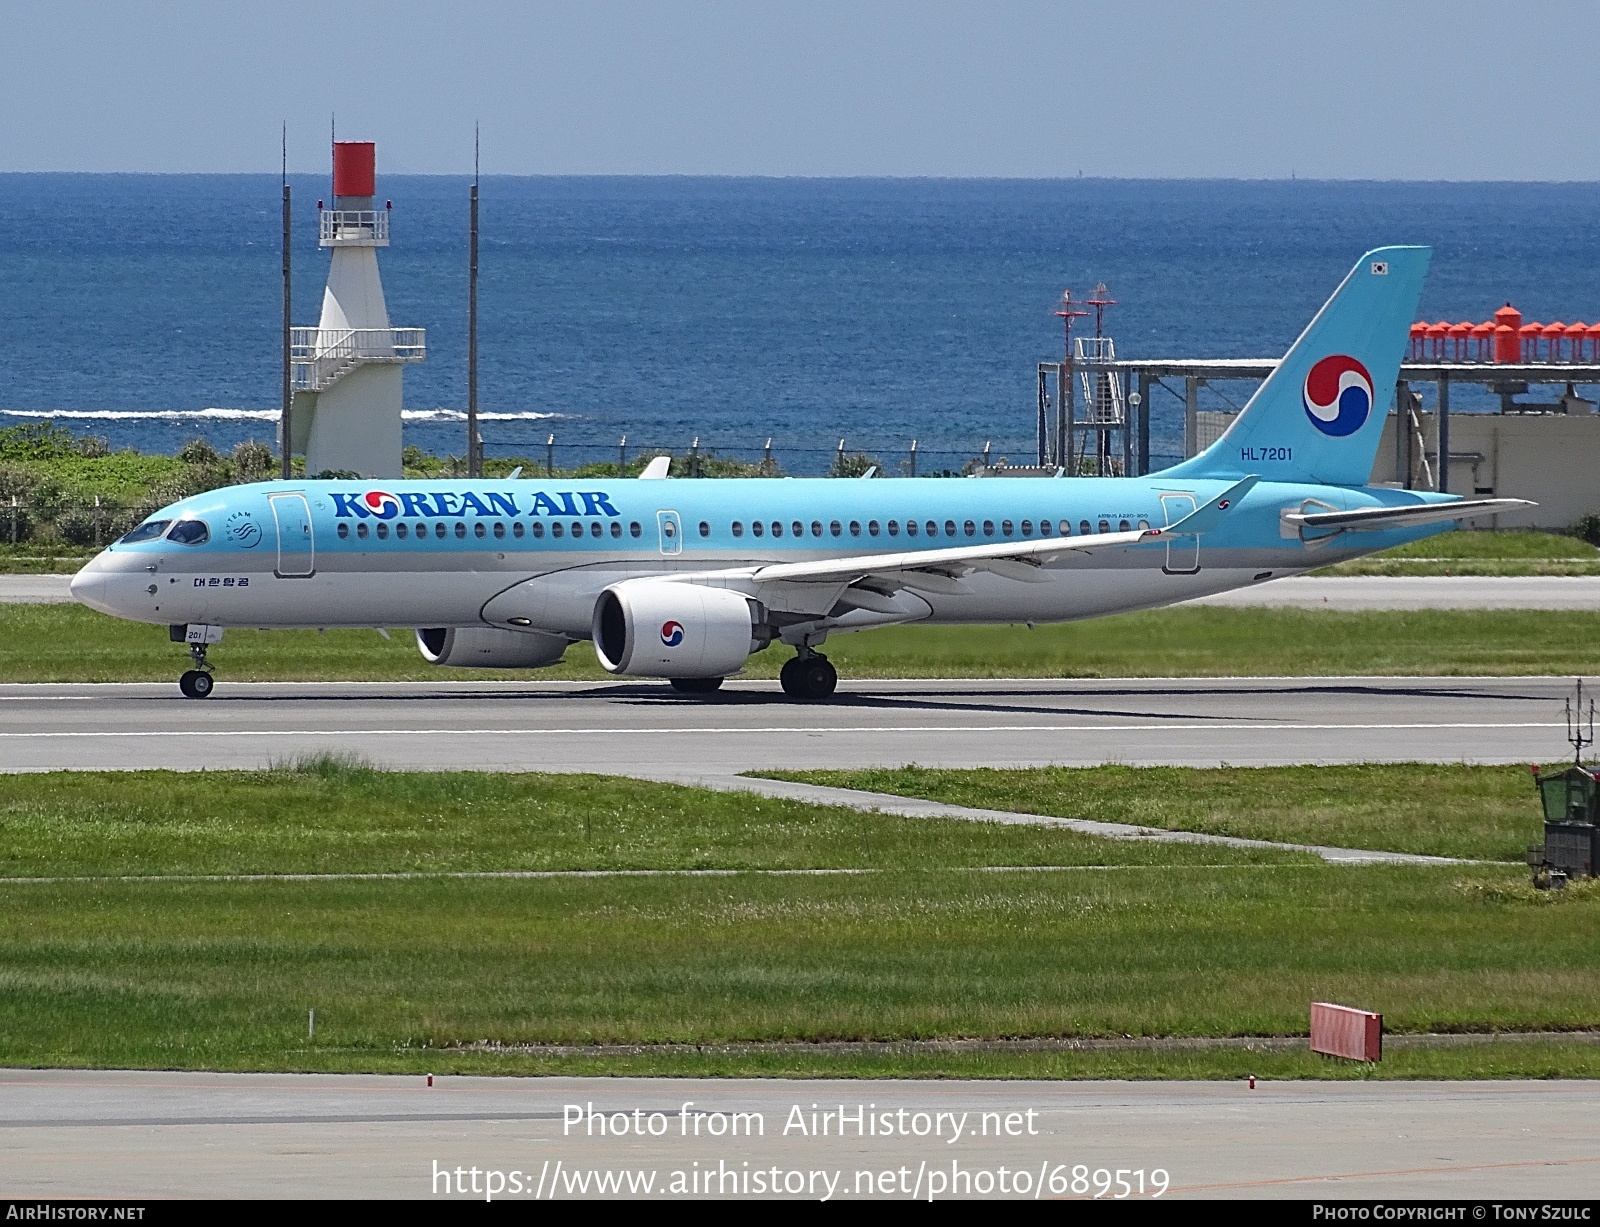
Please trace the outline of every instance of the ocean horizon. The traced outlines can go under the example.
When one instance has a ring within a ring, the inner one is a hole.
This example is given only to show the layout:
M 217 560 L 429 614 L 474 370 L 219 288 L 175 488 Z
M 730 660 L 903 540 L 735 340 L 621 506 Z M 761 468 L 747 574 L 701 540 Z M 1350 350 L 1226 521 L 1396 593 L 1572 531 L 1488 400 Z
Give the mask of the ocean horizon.
M 622 433 L 630 449 L 690 446 L 755 459 L 769 439 L 786 473 L 823 472 L 839 441 L 895 465 L 916 438 L 921 469 L 957 468 L 985 445 L 1017 462 L 1033 454 L 1034 364 L 1060 356 L 1060 328 L 1052 312 L 1065 286 L 1082 298 L 1103 281 L 1116 301 L 1105 318 L 1121 357 L 1272 357 L 1280 355 L 1363 251 L 1390 243 L 1427 243 L 1436 249 L 1421 316 L 1481 320 L 1507 299 L 1536 320 L 1600 318 L 1600 185 L 1587 182 L 1240 180 L 484 176 L 482 189 L 480 397 L 488 453 L 542 456 L 553 432 L 560 464 L 615 457 Z M 170 451 L 197 436 L 225 449 L 247 438 L 274 439 L 279 392 L 279 176 L 0 173 L 0 426 L 47 419 L 145 451 Z M 393 323 L 428 328 L 428 361 L 406 371 L 405 442 L 458 456 L 464 448 L 467 176 L 382 174 L 378 194 L 394 201 L 394 245 L 379 254 Z M 316 323 L 327 262 L 316 243 L 315 201 L 330 192 L 326 176 L 295 175 L 295 324 Z M 1181 451 L 1181 392 L 1152 394 L 1152 450 L 1158 463 Z M 1209 387 L 1204 408 L 1230 408 L 1250 387 Z M 1493 402 L 1458 394 L 1453 409 L 1489 408 Z

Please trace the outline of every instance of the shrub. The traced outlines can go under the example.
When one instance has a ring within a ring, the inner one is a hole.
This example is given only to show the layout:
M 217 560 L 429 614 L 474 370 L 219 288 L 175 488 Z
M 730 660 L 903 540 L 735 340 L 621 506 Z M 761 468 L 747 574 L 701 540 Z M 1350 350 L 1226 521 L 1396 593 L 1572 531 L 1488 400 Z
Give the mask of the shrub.
M 222 465 L 222 458 L 204 438 L 196 438 L 187 442 L 177 453 L 177 459 L 188 465 L 205 468 L 214 468 Z
M 863 453 L 852 453 L 838 452 L 830 467 L 828 476 L 835 477 L 857 478 L 864 476 L 870 469 L 877 469 L 879 476 L 882 472 L 881 462 Z
M 1572 526 L 1571 531 L 1573 535 L 1593 545 L 1600 547 L 1600 512 L 1584 515 Z
M 233 450 L 232 457 L 235 480 L 242 482 L 260 480 L 271 473 L 276 457 L 272 449 L 265 444 L 255 440 L 248 440 L 237 445 Z

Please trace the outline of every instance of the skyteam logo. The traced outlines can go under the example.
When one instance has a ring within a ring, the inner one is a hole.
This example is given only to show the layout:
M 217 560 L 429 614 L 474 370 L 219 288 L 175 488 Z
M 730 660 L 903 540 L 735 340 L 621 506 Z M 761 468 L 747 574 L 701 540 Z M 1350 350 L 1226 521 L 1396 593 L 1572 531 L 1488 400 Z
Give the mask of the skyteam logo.
M 390 519 L 401 514 L 401 505 L 399 499 L 391 493 L 375 490 L 366 492 L 360 499 L 371 516 L 382 519 Z
M 674 620 L 669 620 L 661 626 L 660 637 L 663 645 L 670 648 L 678 646 L 683 642 L 685 633 L 682 624 Z
M 1354 434 L 1369 418 L 1373 403 L 1373 387 L 1370 375 L 1362 363 L 1347 355 L 1331 355 L 1321 359 L 1312 366 L 1304 382 L 1303 401 L 1308 418 L 1319 431 L 1334 438 Z

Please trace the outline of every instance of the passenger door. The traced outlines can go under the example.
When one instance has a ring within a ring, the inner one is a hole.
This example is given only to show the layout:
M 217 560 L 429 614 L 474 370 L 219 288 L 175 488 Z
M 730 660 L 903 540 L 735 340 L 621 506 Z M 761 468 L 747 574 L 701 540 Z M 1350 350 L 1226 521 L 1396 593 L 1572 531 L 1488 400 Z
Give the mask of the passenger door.
M 664 555 L 676 555 L 682 551 L 682 532 L 680 518 L 676 511 L 664 510 L 657 512 L 659 544 L 660 552 Z
M 1166 548 L 1166 560 L 1163 570 L 1169 574 L 1192 574 L 1200 571 L 1199 548 L 1199 535 L 1169 538 Z M 1161 498 L 1165 526 L 1171 526 L 1196 510 L 1196 501 L 1191 494 L 1163 494 Z
M 272 494 L 269 499 L 277 529 L 278 541 L 278 557 L 276 573 L 279 577 L 310 577 L 315 571 L 314 535 L 308 502 L 303 494 Z

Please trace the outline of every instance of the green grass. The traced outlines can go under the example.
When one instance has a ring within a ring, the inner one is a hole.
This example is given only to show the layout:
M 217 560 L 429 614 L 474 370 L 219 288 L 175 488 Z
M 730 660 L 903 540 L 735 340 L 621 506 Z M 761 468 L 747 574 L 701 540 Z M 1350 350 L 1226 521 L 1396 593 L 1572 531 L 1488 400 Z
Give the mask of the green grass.
M 601 777 L 379 772 L 329 759 L 289 769 L 209 773 L 63 773 L 0 779 L 0 861 L 5 873 L 56 880 L 0 884 L 0 1063 L 11 1065 L 468 1072 L 1098 1077 L 1600 1076 L 1600 1047 L 1560 1041 L 1395 1053 L 1375 1070 L 1294 1053 L 1194 1052 L 901 1054 L 656 1052 L 600 1057 L 475 1050 L 479 1044 L 902 1040 L 945 1037 L 1303 1035 L 1308 1001 L 1327 997 L 1383 1010 L 1391 1032 L 1580 1029 L 1600 1018 L 1600 978 L 1592 956 L 1600 889 L 1538 895 L 1512 867 L 1336 868 L 1297 854 L 1095 840 L 1058 830 L 911 819 Z M 153 873 L 617 868 L 742 868 L 722 876 L 220 881 L 151 879 Z M 759 868 L 867 868 L 858 875 L 766 874 Z M 306 1010 L 317 1010 L 316 1039 L 305 1036 Z
M 648 868 L 924 868 L 987 865 L 1100 865 L 1304 863 L 1299 854 L 1106 842 L 1050 828 L 938 822 L 862 813 L 740 793 L 719 793 L 615 777 L 464 772 L 385 772 L 315 758 L 302 768 L 251 772 L 62 772 L 0 776 L 0 877 L 238 873 L 431 872 Z
M 1246 1053 L 861 1057 L 783 1053 L 737 1058 L 675 1054 L 584 1061 L 451 1050 L 474 1043 L 905 1039 L 947 1036 L 1304 1034 L 1308 1001 L 1334 998 L 1383 1011 L 1390 1031 L 1585 1028 L 1600 1014 L 1600 982 L 1592 958 L 1600 895 L 1579 891 L 1544 907 L 1470 887 L 1510 883 L 1511 870 L 1280 868 L 984 873 L 949 871 L 900 872 L 867 878 L 769 877 L 274 883 L 122 883 L 5 887 L 0 924 L 0 1060 L 9 1065 L 519 1071 L 882 1073 L 1006 1073 L 1032 1076 L 1346 1074 L 1349 1068 L 1292 1054 L 1276 1060 Z M 1410 1072 L 1600 1073 L 1594 1049 L 1416 1052 L 1401 1059 Z M 315 1042 L 305 1036 L 306 1009 L 319 1019 Z
M 1494 576 L 1579 575 L 1600 575 L 1600 549 L 1576 536 L 1532 531 L 1454 531 L 1317 571 L 1316 575 L 1471 575 Z
M 1163 610 L 1053 626 L 908 626 L 835 637 L 826 646 L 843 679 L 885 677 L 1058 677 L 1357 675 L 1573 675 L 1600 672 L 1600 613 L 1506 611 L 1343 612 L 1290 609 L 1198 608 Z M 573 645 L 561 666 L 533 672 L 438 669 L 423 662 L 408 631 L 397 630 L 388 642 L 372 630 L 286 631 L 231 630 L 211 655 L 221 680 L 281 680 L 604 679 L 588 644 Z M 183 649 L 168 642 L 166 628 L 119 621 L 75 605 L 0 605 L 0 682 L 169 681 L 185 666 Z M 745 676 L 773 678 L 789 652 L 775 648 L 751 657 Z
M 942 770 L 917 767 L 839 771 L 760 772 L 752 774 L 993 809 L 1105 821 L 1275 841 L 1374 849 L 1522 863 L 1526 846 L 1542 839 L 1542 811 L 1526 767 L 1404 764 L 1212 769 L 1125 767 Z

